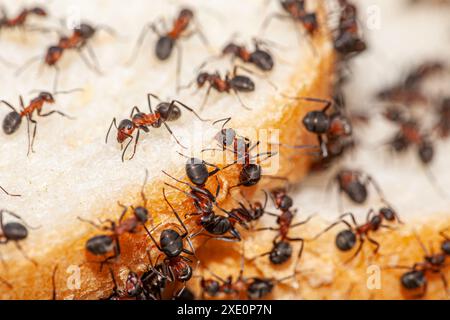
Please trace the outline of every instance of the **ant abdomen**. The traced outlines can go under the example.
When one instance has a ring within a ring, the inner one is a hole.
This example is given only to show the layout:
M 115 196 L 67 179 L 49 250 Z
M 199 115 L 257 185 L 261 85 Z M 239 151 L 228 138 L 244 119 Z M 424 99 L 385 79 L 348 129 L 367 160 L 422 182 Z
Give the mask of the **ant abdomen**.
M 16 132 L 19 127 L 20 127 L 22 119 L 21 115 L 17 112 L 16 111 L 12 111 L 5 116 L 2 127 L 5 134 L 10 135 Z
M 282 264 L 289 260 L 292 255 L 292 247 L 289 242 L 283 241 L 279 241 L 281 242 L 276 243 L 270 253 L 269 258 L 271 262 L 272 263 L 276 265 Z
M 337 234 L 335 241 L 336 245 L 337 248 L 342 251 L 348 251 L 352 249 L 355 245 L 357 240 L 355 233 L 350 230 L 343 230 Z
M 265 51 L 261 50 L 257 50 L 250 55 L 250 59 L 249 61 L 255 65 L 260 69 L 264 71 L 270 71 L 274 68 L 274 63 L 273 59 L 271 55 Z
M 256 164 L 247 164 L 249 165 L 245 165 L 240 173 L 239 179 L 241 184 L 244 186 L 249 187 L 256 185 L 261 179 L 261 166 L 260 166 Z
M 170 229 L 167 229 L 162 231 L 160 238 L 160 244 L 163 252 L 169 257 L 176 257 L 180 255 L 183 250 L 183 240 L 181 236 L 174 230 Z
M 158 59 L 162 61 L 167 60 L 171 55 L 175 43 L 173 39 L 171 37 L 167 36 L 163 36 L 158 39 L 155 49 L 155 53 Z
M 179 107 L 174 105 L 170 103 L 161 103 L 157 106 L 156 111 L 157 114 L 158 112 L 163 120 L 167 121 L 173 121 L 178 120 L 181 116 L 181 111 Z
M 303 120 L 303 123 L 307 130 L 314 133 L 319 134 L 324 134 L 328 131 L 330 124 L 330 120 L 329 118 L 324 112 L 320 111 L 312 111 L 307 114 Z
M 95 236 L 89 239 L 86 243 L 86 249 L 91 253 L 94 255 L 104 255 L 110 252 L 114 249 L 115 243 L 114 245 L 114 240 L 110 237 L 106 235 L 98 235 L 100 236 Z
M 253 92 L 255 89 L 255 85 L 253 81 L 249 78 L 245 76 L 235 75 L 230 81 L 230 83 L 231 87 L 238 91 L 243 92 Z
M 4 225 L 2 230 L 5 237 L 9 240 L 14 241 L 18 241 L 26 239 L 28 235 L 28 230 L 21 224 L 16 222 L 12 222 Z
M 413 290 L 417 289 L 422 288 L 426 285 L 427 281 L 424 272 L 422 271 L 413 270 L 413 271 L 406 272 L 406 273 L 402 275 L 401 279 L 401 283 L 403 287 L 407 290 Z

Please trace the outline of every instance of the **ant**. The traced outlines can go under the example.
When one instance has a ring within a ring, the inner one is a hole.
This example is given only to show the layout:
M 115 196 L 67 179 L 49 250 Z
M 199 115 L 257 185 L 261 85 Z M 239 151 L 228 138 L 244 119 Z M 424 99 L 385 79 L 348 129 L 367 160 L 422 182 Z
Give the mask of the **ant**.
M 193 261 L 187 257 L 181 254 L 184 254 L 191 256 L 195 256 L 194 250 L 190 238 L 188 229 L 181 219 L 177 211 L 173 207 L 166 197 L 165 191 L 163 188 L 163 195 L 166 202 L 182 227 L 184 231 L 182 234 L 172 228 L 164 229 L 161 233 L 159 243 L 156 240 L 152 235 L 150 230 L 146 229 L 149 236 L 157 248 L 162 253 L 158 256 L 156 265 L 159 266 L 158 261 L 162 254 L 165 257 L 161 265 L 161 275 L 173 283 L 176 280 L 183 283 L 183 288 L 174 296 L 179 296 L 184 290 L 186 286 L 186 282 L 191 279 L 193 271 L 190 265 Z M 185 238 L 192 250 L 192 251 L 185 248 L 183 242 Z
M 189 187 L 191 191 L 188 193 L 171 184 L 165 183 L 166 185 L 183 193 L 192 199 L 197 212 L 187 214 L 184 216 L 199 216 L 198 223 L 205 230 L 210 234 L 215 235 L 214 239 L 226 241 L 237 241 L 241 240 L 241 236 L 234 226 L 237 221 L 245 226 L 244 222 L 235 214 L 224 209 L 218 205 L 217 200 L 220 190 L 220 184 L 218 181 L 216 191 L 214 196 L 206 187 L 206 183 L 209 178 L 221 170 L 216 166 L 199 159 L 186 157 L 188 160 L 185 167 L 186 174 L 191 183 L 184 182 L 175 178 L 163 171 L 163 173 L 172 179 Z M 227 214 L 227 216 L 218 215 L 213 211 L 214 205 L 223 212 Z M 209 236 L 201 233 L 201 230 L 190 237 L 192 238 L 198 235 Z M 216 169 L 208 173 L 208 166 Z M 223 236 L 229 232 L 231 236 Z
M 361 53 L 367 49 L 366 43 L 362 40 L 358 34 L 359 29 L 357 19 L 357 10 L 356 6 L 350 3 L 346 0 L 339 0 L 339 4 L 341 7 L 341 12 L 339 24 L 338 29 L 338 33 L 334 40 L 334 49 L 346 58 L 350 55 L 355 55 Z
M 242 203 L 238 201 L 239 207 L 231 209 L 230 212 L 241 220 L 245 223 L 250 223 L 258 220 L 267 212 L 266 208 L 268 201 L 268 194 L 264 189 L 263 191 L 265 198 L 263 203 L 257 201 L 252 204 L 242 195 L 247 204 L 247 206 Z
M 161 102 L 157 105 L 155 113 L 153 111 L 151 101 L 152 97 L 160 101 L 161 101 L 156 95 L 149 93 L 147 96 L 148 104 L 150 113 L 147 114 L 140 111 L 138 107 L 134 106 L 129 117 L 132 119 L 123 119 L 117 127 L 116 118 L 113 118 L 105 139 L 105 143 L 107 143 L 110 131 L 114 125 L 117 130 L 117 142 L 122 144 L 125 140 L 130 139 L 122 153 L 122 161 L 124 161 L 125 154 L 130 144 L 135 140 L 133 153 L 129 160 L 133 159 L 135 154 L 140 135 L 141 130 L 147 133 L 149 132 L 149 127 L 159 128 L 163 125 L 174 138 L 178 145 L 185 148 L 173 133 L 167 122 L 178 120 L 181 116 L 180 106 L 192 113 L 201 121 L 208 121 L 201 118 L 194 110 L 178 100 L 173 100 L 170 102 Z M 134 139 L 133 134 L 137 130 L 136 136 Z
M 41 55 L 30 58 L 27 62 L 16 71 L 16 77 L 22 73 L 32 64 L 42 59 L 44 64 L 55 69 L 55 74 L 53 86 L 55 91 L 57 91 L 58 82 L 60 70 L 58 63 L 63 56 L 63 53 L 67 50 L 75 50 L 80 56 L 88 68 L 99 74 L 101 74 L 98 67 L 99 63 L 94 51 L 90 45 L 90 42 L 99 30 L 103 30 L 115 37 L 115 31 L 110 28 L 110 27 L 102 25 L 93 26 L 87 23 L 81 23 L 72 30 L 72 34 L 69 36 L 61 35 L 57 44 L 48 47 L 44 56 Z M 82 52 L 85 47 L 89 55 L 93 61 L 94 65 L 93 67 Z
M 113 291 L 111 295 L 104 300 L 128 300 L 132 299 L 141 300 L 146 300 L 146 297 L 142 282 L 138 275 L 135 272 L 129 271 L 127 278 L 125 282 L 125 289 L 123 290 L 118 289 L 118 286 L 112 268 L 110 268 L 110 272 L 113 283 Z
M 450 239 L 443 230 L 439 233 L 444 239 L 441 244 L 441 253 L 430 253 L 418 236 L 415 234 L 420 245 L 425 254 L 423 262 L 415 263 L 412 267 L 404 266 L 395 266 L 391 268 L 410 270 L 401 275 L 400 282 L 404 290 L 410 293 L 413 293 L 414 297 L 419 298 L 423 297 L 426 293 L 428 284 L 427 277 L 427 273 L 439 274 L 441 278 L 446 294 L 448 295 L 448 283 L 443 270 L 447 265 L 446 260 L 450 255 Z
M 272 191 L 271 196 L 277 209 L 281 211 L 280 215 L 267 212 L 265 213 L 271 216 L 277 217 L 278 228 L 268 227 L 258 229 L 255 231 L 262 231 L 269 230 L 278 232 L 278 234 L 273 241 L 273 247 L 270 251 L 253 258 L 253 260 L 264 256 L 269 255 L 269 259 L 272 264 L 277 265 L 283 264 L 291 258 L 293 250 L 291 242 L 300 242 L 300 247 L 297 259 L 297 264 L 300 259 L 304 248 L 304 239 L 299 237 L 295 238 L 289 237 L 288 232 L 294 228 L 306 224 L 311 220 L 312 216 L 309 217 L 304 221 L 293 224 L 293 220 L 296 214 L 296 210 L 292 210 L 293 202 L 292 198 L 288 196 L 285 188 Z
M 96 256 L 103 256 L 113 251 L 113 255 L 101 262 L 101 269 L 106 262 L 116 259 L 120 256 L 120 244 L 119 237 L 126 233 L 131 234 L 136 233 L 139 226 L 142 225 L 145 230 L 146 228 L 145 224 L 150 220 L 151 224 L 153 224 L 153 218 L 146 208 L 148 204 L 148 200 L 145 195 L 144 189 L 148 179 L 148 171 L 146 171 L 145 179 L 140 193 L 144 202 L 142 206 L 132 207 L 132 217 L 125 219 L 125 215 L 128 211 L 128 207 L 119 203 L 119 206 L 123 208 L 123 210 L 117 223 L 109 219 L 103 221 L 110 224 L 103 226 L 91 221 L 78 217 L 80 221 L 88 223 L 98 229 L 109 232 L 112 234 L 94 236 L 87 241 L 85 246 L 88 252 Z
M 316 13 L 312 12 L 307 12 L 305 8 L 305 4 L 306 0 L 279 0 L 282 7 L 287 14 L 274 13 L 266 18 L 263 24 L 261 29 L 264 30 L 268 27 L 273 18 L 282 19 L 288 19 L 295 22 L 300 22 L 307 34 L 311 36 L 315 34 L 319 27 Z
M 359 245 L 355 253 L 344 263 L 347 263 L 354 259 L 361 251 L 366 239 L 375 246 L 374 255 L 378 253 L 380 247 L 379 243 L 370 237 L 370 233 L 378 231 L 380 228 L 393 229 L 390 225 L 384 224 L 384 220 L 391 223 L 395 222 L 403 224 L 396 212 L 390 206 L 386 206 L 379 209 L 377 213 L 372 209 L 369 210 L 367 215 L 366 222 L 359 226 L 353 213 L 346 213 L 340 216 L 338 221 L 332 224 L 313 238 L 315 240 L 334 227 L 342 223 L 346 225 L 349 229 L 342 230 L 336 235 L 335 242 L 336 247 L 341 251 L 346 252 L 353 249 L 359 240 Z M 351 219 L 353 226 L 345 219 L 348 215 Z
M 251 110 L 251 108 L 247 107 L 242 100 L 239 94 L 241 92 L 247 93 L 255 91 L 255 84 L 252 79 L 246 76 L 237 74 L 237 70 L 241 69 L 245 71 L 250 72 L 249 70 L 241 66 L 235 66 L 231 74 L 227 72 L 224 77 L 217 71 L 213 73 L 205 72 L 200 72 L 195 80 L 183 88 L 188 88 L 192 86 L 192 84 L 196 83 L 199 89 L 204 87 L 207 83 L 209 85 L 204 99 L 200 109 L 203 110 L 208 100 L 211 90 L 214 89 L 220 93 L 228 93 L 233 92 L 241 105 L 244 109 Z
M 445 138 L 449 136 L 450 136 L 450 98 L 445 98 L 440 105 L 437 113 L 439 117 L 437 122 L 433 130 L 437 130 L 440 137 Z
M 27 224 L 20 216 L 8 210 L 2 209 L 0 212 L 0 245 L 5 245 L 10 242 L 13 242 L 24 257 L 36 266 L 37 266 L 37 262 L 30 258 L 24 251 L 22 247 L 19 242 L 25 240 L 28 236 L 28 229 L 36 229 L 39 227 L 32 227 Z M 4 214 L 8 214 L 13 217 L 20 220 L 22 222 L 12 222 L 4 223 Z
M 47 17 L 47 12 L 44 8 L 40 7 L 24 8 L 17 16 L 12 18 L 8 18 L 8 15 L 4 7 L 1 8 L 2 17 L 0 17 L 0 30 L 8 28 L 10 29 L 15 28 L 23 28 L 27 27 L 26 23 L 29 17 L 32 16 L 43 17 Z
M 39 93 L 37 97 L 31 100 L 27 106 L 25 107 L 22 96 L 19 96 L 20 105 L 22 110 L 19 113 L 11 104 L 4 100 L 0 101 L 12 110 L 12 111 L 5 116 L 2 127 L 5 134 L 10 135 L 16 132 L 20 127 L 23 117 L 26 117 L 27 121 L 28 141 L 28 156 L 31 152 L 35 152 L 33 148 L 37 130 L 37 121 L 33 119 L 33 113 L 36 111 L 38 117 L 47 117 L 56 114 L 69 119 L 74 119 L 62 112 L 57 110 L 53 110 L 46 113 L 42 113 L 42 109 L 45 104 L 54 104 L 55 102 L 54 96 L 61 94 L 67 94 L 80 90 L 78 89 L 68 91 L 63 91 L 52 93 L 44 91 Z M 30 121 L 34 126 L 33 132 L 30 138 Z
M 176 70 L 177 91 L 179 88 L 179 75 L 181 71 L 182 53 L 181 48 L 178 44 L 178 40 L 182 38 L 188 38 L 194 34 L 197 34 L 206 47 L 209 44 L 206 38 L 198 26 L 192 31 L 188 33 L 186 32 L 193 21 L 195 24 L 194 13 L 191 9 L 183 8 L 179 13 L 178 17 L 174 20 L 171 31 L 161 33 L 158 29 L 155 23 L 150 23 L 145 26 L 144 27 L 137 41 L 132 55 L 129 61 L 131 62 L 135 60 L 144 42 L 146 36 L 151 29 L 158 37 L 155 48 L 155 56 L 161 61 L 167 60 L 171 55 L 174 47 L 178 48 L 178 58 Z
M 330 115 L 326 113 L 334 104 L 332 101 L 328 100 L 313 98 L 307 98 L 305 97 L 296 99 L 326 104 L 322 110 L 317 110 L 308 112 L 303 119 L 303 125 L 308 131 L 317 135 L 318 140 L 323 159 L 329 156 L 324 136 L 329 140 L 335 141 L 339 139 L 351 136 L 353 130 L 352 128 L 351 121 L 341 111 L 337 110 Z
M 382 191 L 378 184 L 373 178 L 373 177 L 359 170 L 341 169 L 337 173 L 330 183 L 336 182 L 338 185 L 338 189 L 340 193 L 342 192 L 346 194 L 350 200 L 357 204 L 361 204 L 365 203 L 368 197 L 368 193 L 367 186 L 371 184 L 383 200 Z

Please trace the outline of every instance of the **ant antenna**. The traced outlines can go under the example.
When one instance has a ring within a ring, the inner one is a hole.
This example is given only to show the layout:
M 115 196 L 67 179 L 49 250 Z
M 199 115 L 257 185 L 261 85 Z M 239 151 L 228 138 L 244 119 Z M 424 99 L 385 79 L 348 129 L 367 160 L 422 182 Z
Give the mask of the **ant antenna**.
M 53 289 L 52 294 L 52 300 L 56 300 L 56 273 L 58 268 L 58 264 L 56 265 L 55 266 L 53 270 L 52 277 L 52 285 Z

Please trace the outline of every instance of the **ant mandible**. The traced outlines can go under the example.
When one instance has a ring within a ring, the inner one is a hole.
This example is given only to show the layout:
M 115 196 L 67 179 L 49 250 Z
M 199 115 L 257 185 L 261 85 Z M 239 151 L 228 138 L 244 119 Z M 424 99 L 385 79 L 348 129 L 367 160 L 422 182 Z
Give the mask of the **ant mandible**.
M 255 231 L 262 231 L 269 230 L 278 232 L 278 234 L 273 241 L 273 247 L 270 251 L 257 256 L 254 259 L 268 255 L 271 263 L 277 265 L 283 264 L 291 258 L 293 250 L 291 242 L 300 242 L 300 248 L 297 257 L 296 266 L 301 258 L 304 247 L 304 239 L 299 237 L 293 238 L 288 235 L 289 231 L 296 227 L 306 224 L 311 220 L 312 216 L 308 217 L 305 221 L 298 222 L 293 224 L 293 220 L 296 214 L 296 210 L 292 210 L 293 202 L 292 198 L 288 196 L 286 190 L 282 189 L 272 191 L 271 195 L 277 209 L 281 211 L 280 215 L 268 212 L 266 214 L 277 217 L 278 228 L 268 227 L 258 229 Z
M 14 242 L 17 248 L 25 258 L 35 265 L 37 266 L 37 262 L 30 258 L 24 251 L 22 247 L 19 242 L 25 240 L 28 236 L 28 229 L 36 229 L 39 227 L 32 227 L 27 224 L 20 216 L 8 210 L 2 209 L 0 212 L 0 245 L 5 245 L 10 242 Z M 20 220 L 22 222 L 4 222 L 4 214 L 8 214 L 13 217 Z
M 336 247 L 341 251 L 346 252 L 353 249 L 359 240 L 359 245 L 355 253 L 344 263 L 347 263 L 354 259 L 361 251 L 366 239 L 376 247 L 373 252 L 376 256 L 379 250 L 380 246 L 378 242 L 370 237 L 370 233 L 378 231 L 380 228 L 393 229 L 390 225 L 383 224 L 385 220 L 391 223 L 396 222 L 401 224 L 403 223 L 400 219 L 395 210 L 388 206 L 380 208 L 377 214 L 373 209 L 369 209 L 366 220 L 366 223 L 359 225 L 356 221 L 356 219 L 353 213 L 346 213 L 340 216 L 338 221 L 332 224 L 313 238 L 315 240 L 328 231 L 341 223 L 345 224 L 349 228 L 339 232 L 336 236 L 335 241 Z M 352 219 L 353 226 L 344 219 L 348 216 Z
M 442 230 L 440 234 L 444 239 L 441 244 L 441 252 L 437 253 L 429 252 L 428 250 L 420 239 L 416 233 L 415 235 L 421 247 L 425 254 L 423 262 L 415 263 L 412 267 L 404 266 L 394 266 L 388 268 L 401 269 L 405 269 L 409 270 L 402 275 L 400 281 L 402 288 L 408 293 L 417 298 L 421 298 L 426 294 L 428 285 L 427 276 L 428 273 L 436 274 L 436 273 L 440 275 L 447 297 L 448 295 L 448 283 L 443 270 L 447 265 L 446 260 L 450 255 L 450 238 L 445 233 L 446 230 Z
M 67 94 L 80 90 L 78 89 L 67 91 L 62 91 L 53 93 L 45 92 L 41 92 L 36 98 L 32 99 L 26 107 L 25 107 L 22 96 L 19 96 L 20 104 L 22 110 L 19 113 L 11 104 L 4 100 L 0 101 L 12 110 L 12 111 L 5 116 L 2 127 L 5 134 L 10 135 L 16 132 L 20 127 L 23 117 L 26 117 L 28 126 L 27 125 L 28 137 L 28 151 L 27 155 L 34 151 L 33 147 L 37 129 L 37 121 L 32 118 L 33 114 L 35 111 L 39 117 L 47 117 L 51 115 L 56 114 L 67 118 L 74 119 L 62 112 L 57 110 L 53 110 L 46 113 L 42 113 L 42 109 L 45 103 L 54 104 L 55 102 L 54 96 L 60 94 Z M 35 126 L 30 138 L 30 121 Z
M 117 142 L 122 144 L 125 140 L 130 139 L 122 153 L 122 161 L 124 161 L 126 152 L 130 144 L 135 140 L 133 153 L 129 160 L 133 159 L 135 154 L 140 135 L 141 130 L 147 133 L 149 132 L 149 127 L 159 128 L 163 125 L 174 138 L 178 145 L 185 149 L 186 147 L 182 145 L 172 131 L 167 122 L 176 121 L 181 117 L 181 111 L 179 105 L 192 113 L 201 121 L 207 121 L 209 120 L 202 119 L 194 110 L 178 100 L 173 100 L 170 102 L 160 102 L 157 106 L 155 112 L 153 112 L 151 101 L 152 97 L 160 101 L 161 101 L 156 95 L 149 93 L 147 96 L 148 104 L 150 113 L 147 114 L 140 111 L 138 107 L 133 107 L 130 117 L 132 119 L 123 119 L 117 127 L 117 123 L 116 118 L 113 118 L 109 128 L 105 140 L 106 144 L 108 141 L 109 134 L 113 126 L 117 129 Z M 133 137 L 133 133 L 137 130 L 136 137 Z
M 167 60 L 171 55 L 174 47 L 178 48 L 178 58 L 176 70 L 176 79 L 177 91 L 179 88 L 179 75 L 181 71 L 182 55 L 181 48 L 178 44 L 178 40 L 192 36 L 193 34 L 197 34 L 206 47 L 208 42 L 198 25 L 192 32 L 186 33 L 187 30 L 193 21 L 195 24 L 194 13 L 191 9 L 183 8 L 179 13 L 178 17 L 174 20 L 172 28 L 170 31 L 161 33 L 158 29 L 156 23 L 150 23 L 145 26 L 144 27 L 137 41 L 131 57 L 129 61 L 134 62 L 144 42 L 146 36 L 151 29 L 158 37 L 155 47 L 155 56 L 161 61 Z

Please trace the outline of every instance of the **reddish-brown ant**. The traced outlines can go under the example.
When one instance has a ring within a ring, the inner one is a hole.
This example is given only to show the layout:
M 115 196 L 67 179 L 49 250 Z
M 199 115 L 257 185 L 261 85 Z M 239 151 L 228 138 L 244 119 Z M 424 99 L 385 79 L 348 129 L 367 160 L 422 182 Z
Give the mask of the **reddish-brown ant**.
M 218 180 L 215 196 L 207 189 L 205 184 L 209 178 L 221 170 L 216 166 L 195 158 L 188 158 L 186 165 L 186 174 L 192 183 L 184 182 L 175 178 L 163 171 L 163 173 L 172 179 L 189 187 L 191 192 L 186 192 L 175 186 L 165 183 L 168 186 L 182 192 L 193 200 L 196 212 L 187 214 L 184 216 L 197 216 L 199 225 L 203 228 L 191 236 L 194 237 L 198 235 L 207 236 L 213 235 L 213 239 L 228 241 L 239 241 L 241 237 L 238 231 L 235 227 L 235 223 L 238 222 L 246 226 L 244 222 L 237 216 L 232 213 L 225 210 L 218 205 L 217 201 L 217 197 L 220 191 L 220 184 Z M 214 211 L 214 206 L 218 208 L 223 212 L 228 216 L 217 215 Z M 212 172 L 208 172 L 208 166 L 215 168 Z M 203 229 L 210 234 L 202 234 Z M 228 232 L 232 236 L 225 236 Z
M 274 13 L 266 18 L 262 26 L 262 30 L 266 29 L 272 20 L 273 18 L 282 19 L 288 19 L 296 22 L 300 22 L 308 34 L 312 35 L 318 30 L 319 26 L 316 13 L 312 12 L 307 12 L 305 6 L 306 0 L 280 0 L 280 4 L 287 14 Z
M 147 230 L 145 224 L 150 220 L 153 225 L 153 220 L 151 215 L 146 208 L 147 204 L 147 199 L 145 195 L 144 190 L 148 177 L 148 172 L 146 172 L 144 183 L 141 190 L 141 196 L 144 202 L 142 206 L 132 207 L 133 216 L 126 219 L 124 219 L 126 214 L 128 211 L 128 207 L 119 204 L 123 209 L 118 222 L 108 219 L 100 224 L 78 217 L 79 220 L 88 223 L 98 229 L 104 231 L 110 232 L 111 234 L 94 236 L 86 242 L 86 248 L 88 252 L 96 256 L 103 256 L 113 251 L 113 255 L 101 262 L 101 267 L 110 260 L 114 260 L 120 256 L 120 244 L 119 237 L 122 235 L 127 233 L 132 234 L 137 232 L 140 225 Z M 102 225 L 107 222 L 110 225 Z
M 122 120 L 117 127 L 116 118 L 113 118 L 109 128 L 105 140 L 107 144 L 110 131 L 114 125 L 117 130 L 117 142 L 122 144 L 125 140 L 129 139 L 129 141 L 124 149 L 122 153 L 122 161 L 124 161 L 125 153 L 132 142 L 135 141 L 134 146 L 133 153 L 129 160 L 133 158 L 136 152 L 136 148 L 139 140 L 141 130 L 147 133 L 149 132 L 149 127 L 159 128 L 163 125 L 174 138 L 178 145 L 185 148 L 173 133 L 167 122 L 178 120 L 181 116 L 180 106 L 192 113 L 201 121 L 208 121 L 201 118 L 194 110 L 178 100 L 173 100 L 170 102 L 159 102 L 154 113 L 151 102 L 152 97 L 160 101 L 161 101 L 156 95 L 149 93 L 147 96 L 148 104 L 150 113 L 147 114 L 140 111 L 138 107 L 134 106 L 130 115 L 131 120 L 127 119 Z M 136 130 L 138 132 L 134 138 L 133 134 Z
M 402 223 L 397 214 L 390 206 L 380 208 L 377 214 L 372 208 L 367 214 L 366 223 L 359 225 L 358 224 L 353 213 L 346 213 L 340 216 L 338 221 L 332 224 L 313 238 L 316 239 L 337 225 L 343 223 L 349 228 L 341 231 L 336 235 L 335 244 L 339 250 L 345 252 L 353 249 L 359 240 L 359 245 L 355 253 L 344 263 L 347 263 L 354 259 L 360 252 L 364 244 L 366 239 L 375 246 L 374 254 L 378 253 L 380 245 L 378 242 L 370 237 L 370 233 L 377 231 L 381 228 L 393 229 L 391 226 L 383 224 L 384 221 Z M 353 226 L 344 219 L 348 216 L 352 219 Z
M 171 55 L 174 47 L 178 48 L 178 59 L 176 71 L 176 78 L 177 91 L 179 87 L 179 76 L 181 69 L 182 55 L 181 48 L 178 44 L 178 40 L 182 38 L 187 38 L 195 34 L 197 34 L 205 45 L 208 45 L 208 41 L 197 25 L 194 31 L 188 33 L 186 32 L 192 22 L 195 22 L 194 17 L 194 12 L 189 9 L 185 8 L 180 11 L 178 16 L 174 21 L 171 30 L 161 33 L 158 29 L 156 23 L 151 23 L 144 26 L 135 46 L 133 55 L 130 59 L 130 62 L 135 61 L 139 51 L 143 44 L 146 36 L 151 29 L 158 37 L 158 40 L 155 47 L 155 56 L 161 61 L 167 60 Z
M 297 257 L 296 265 L 300 259 L 303 252 L 304 244 L 304 239 L 299 237 L 293 238 L 288 235 L 290 230 L 294 228 L 305 224 L 309 222 L 312 216 L 308 217 L 304 222 L 293 223 L 296 214 L 296 210 L 292 210 L 293 202 L 292 198 L 288 196 L 286 190 L 282 189 L 272 191 L 271 195 L 277 209 L 281 211 L 281 215 L 266 212 L 266 214 L 277 217 L 278 228 L 268 227 L 258 229 L 255 231 L 262 231 L 269 230 L 278 232 L 278 234 L 273 241 L 273 248 L 268 252 L 261 254 L 253 259 L 268 255 L 271 263 L 276 265 L 283 264 L 291 258 L 293 250 L 291 242 L 300 242 L 300 248 Z
M 357 18 L 357 10 L 356 6 L 350 3 L 346 0 L 339 0 L 340 10 L 340 18 L 337 35 L 334 40 L 334 46 L 335 50 L 341 54 L 345 58 L 351 57 L 362 52 L 366 50 L 367 46 L 365 42 L 361 38 L 359 34 L 359 28 Z
M 177 231 L 171 228 L 165 229 L 161 232 L 159 243 L 156 240 L 152 235 L 151 231 L 146 230 L 153 243 L 161 253 L 156 260 L 156 265 L 159 266 L 158 262 L 161 255 L 165 256 L 161 266 L 161 274 L 170 281 L 173 282 L 177 281 L 183 283 L 183 288 L 175 296 L 180 295 L 186 286 L 186 282 L 190 280 L 192 276 L 192 268 L 190 264 L 192 260 L 182 254 L 186 254 L 191 256 L 195 256 L 194 250 L 191 243 L 188 229 L 181 219 L 177 211 L 173 207 L 166 197 L 165 191 L 163 188 L 163 195 L 166 202 L 182 227 L 183 233 L 181 234 Z M 185 248 L 183 241 L 186 239 L 192 251 Z
M 342 169 L 336 174 L 334 179 L 329 182 L 331 183 L 336 182 L 338 185 L 340 194 L 342 191 L 355 203 L 359 204 L 363 204 L 367 200 L 368 194 L 367 186 L 370 184 L 374 187 L 380 197 L 383 199 L 382 193 L 381 189 L 376 181 L 370 175 L 358 170 Z
M 1 7 L 2 18 L 0 16 L 0 32 L 2 28 L 3 29 L 22 28 L 27 28 L 27 21 L 30 16 L 45 17 L 47 16 L 47 12 L 44 8 L 40 7 L 25 8 L 21 10 L 19 14 L 13 18 L 9 18 L 5 8 Z
M 35 265 L 37 265 L 37 262 L 30 258 L 24 251 L 21 246 L 19 242 L 25 240 L 28 236 L 28 229 L 36 229 L 36 227 L 32 227 L 27 224 L 20 216 L 8 210 L 2 209 L 0 212 L 0 245 L 5 245 L 10 242 L 14 242 L 18 250 L 21 252 L 24 257 Z M 20 220 L 22 222 L 4 222 L 4 214 L 8 214 L 13 217 Z
M 34 151 L 33 147 L 37 129 L 37 121 L 33 119 L 33 113 L 36 111 L 38 117 L 46 117 L 55 114 L 71 119 L 71 117 L 60 111 L 54 110 L 44 113 L 41 112 L 45 104 L 54 104 L 55 102 L 54 96 L 60 94 L 67 94 L 80 90 L 78 89 L 68 91 L 62 91 L 53 93 L 45 92 L 41 92 L 36 98 L 32 99 L 26 107 L 25 107 L 22 96 L 19 97 L 21 109 L 20 113 L 11 104 L 4 100 L 0 101 L 2 103 L 9 107 L 12 111 L 5 116 L 2 127 L 5 134 L 10 135 L 16 132 L 20 127 L 23 117 L 26 117 L 28 126 L 27 125 L 28 137 L 28 154 Z M 35 126 L 30 138 L 30 121 Z
M 448 288 L 448 283 L 443 270 L 447 266 L 446 261 L 450 254 L 450 239 L 443 230 L 439 233 L 444 239 L 441 245 L 441 252 L 437 253 L 429 252 L 416 233 L 416 237 L 421 247 L 425 254 L 423 262 L 415 263 L 412 267 L 404 266 L 394 266 L 388 268 L 405 269 L 409 270 L 401 276 L 400 283 L 405 291 L 417 298 L 421 298 L 426 294 L 428 283 L 427 278 L 427 274 L 438 274 L 440 275 L 447 297 L 449 293 Z

